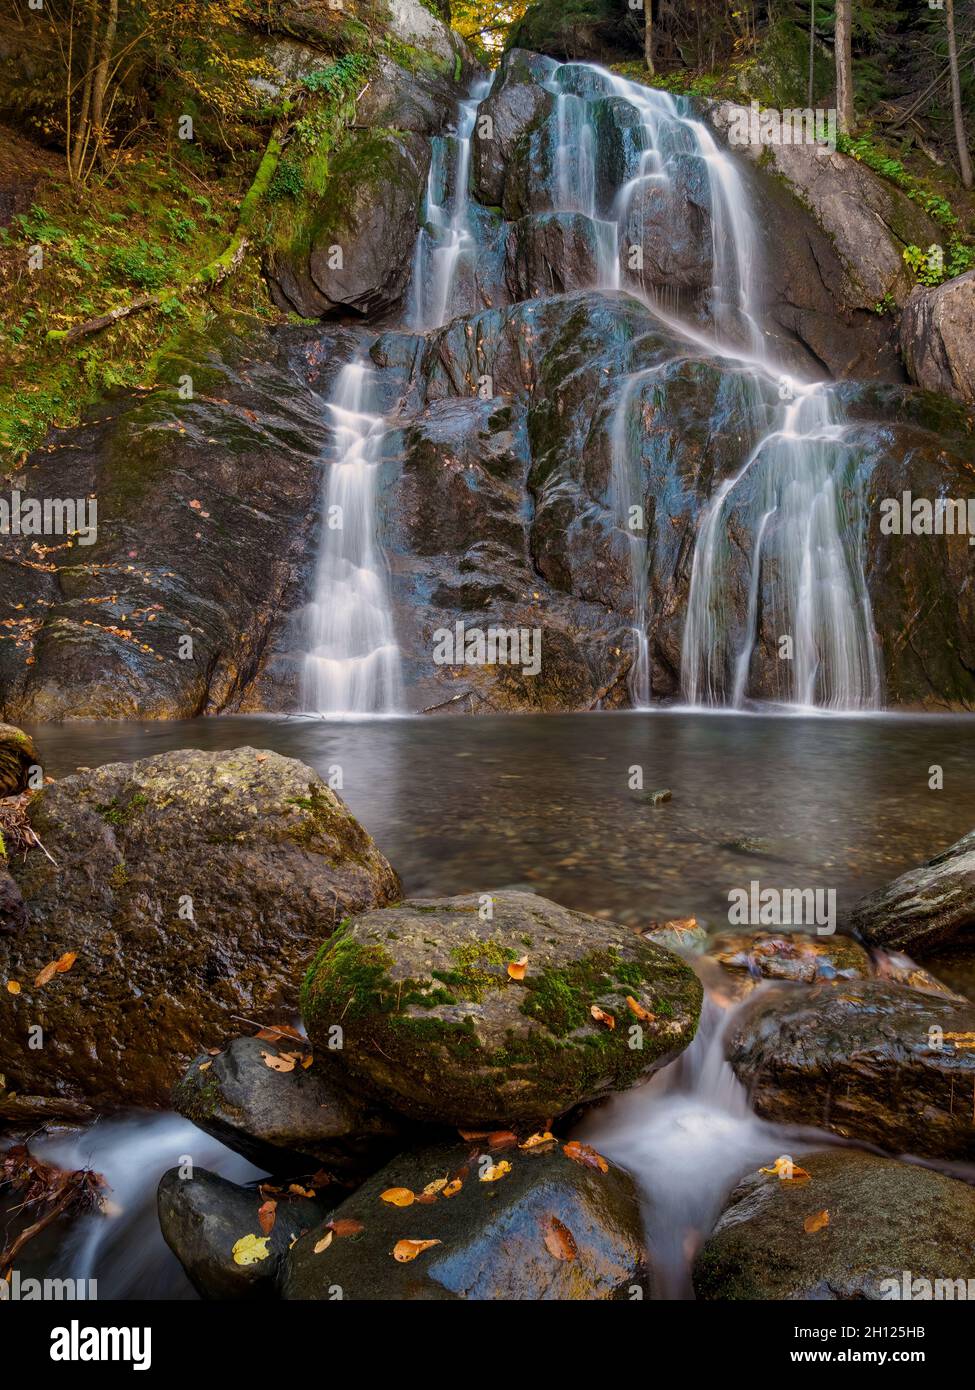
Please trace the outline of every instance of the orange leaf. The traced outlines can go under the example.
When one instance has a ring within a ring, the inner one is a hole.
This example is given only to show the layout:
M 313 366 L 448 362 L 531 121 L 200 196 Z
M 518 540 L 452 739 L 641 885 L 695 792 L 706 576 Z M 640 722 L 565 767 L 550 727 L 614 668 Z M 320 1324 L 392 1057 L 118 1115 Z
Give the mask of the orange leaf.
M 502 1160 L 498 1163 L 492 1165 L 480 1173 L 479 1180 L 482 1182 L 494 1182 L 499 1180 L 506 1176 L 511 1170 L 511 1164 L 506 1160 Z
M 548 1145 L 555 1142 L 555 1137 L 547 1130 L 542 1133 L 536 1133 L 532 1135 L 525 1141 L 518 1146 L 522 1149 L 529 1150 L 541 1146 Z
M 364 1224 L 354 1219 L 346 1218 L 329 1223 L 329 1229 L 333 1232 L 336 1237 L 343 1238 L 350 1237 L 359 1234 L 364 1228 Z
M 259 1040 L 274 1042 L 287 1038 L 307 1045 L 307 1040 L 295 1029 L 289 1025 L 270 1025 L 259 1030 L 254 1036 Z
M 459 1178 L 455 1178 L 446 1185 L 442 1192 L 442 1196 L 447 1199 L 451 1198 L 461 1191 L 463 1184 Z
M 70 970 L 77 959 L 77 953 L 71 952 L 65 952 L 55 964 L 55 971 L 58 973 L 65 973 Z
M 497 1150 L 502 1151 L 516 1146 L 518 1142 L 517 1135 L 510 1131 L 497 1131 L 488 1136 L 488 1147 L 492 1150 Z
M 54 976 L 57 969 L 57 962 L 51 962 L 40 970 L 34 982 L 35 987 L 44 987 Z
M 654 1021 L 655 1015 L 649 1011 L 631 996 L 626 996 L 626 1002 L 630 1010 L 635 1016 L 643 1021 Z
M 520 959 L 509 963 L 507 967 L 507 974 L 514 980 L 519 981 L 524 979 L 528 962 L 528 955 L 527 954 Z
M 270 1235 L 273 1229 L 275 1223 L 277 1202 L 274 1200 L 267 1200 L 260 1207 L 258 1211 L 258 1218 L 261 1230 L 266 1235 Z
M 393 1187 L 381 1193 L 381 1200 L 389 1204 L 399 1207 L 406 1207 L 412 1205 L 415 1200 L 415 1195 L 412 1190 L 402 1187 Z
M 597 1005 L 593 1004 L 590 1010 L 591 1016 L 598 1022 L 602 1022 L 611 1030 L 615 1029 L 616 1024 L 616 1020 L 614 1016 L 604 1011 Z
M 421 1253 L 432 1247 L 442 1244 L 440 1240 L 433 1239 L 427 1240 L 418 1240 L 404 1239 L 397 1242 L 392 1252 L 395 1259 L 400 1262 L 408 1262 L 413 1260 Z
M 803 1224 L 804 1231 L 807 1233 L 815 1233 L 829 1225 L 829 1215 L 828 1210 L 824 1210 L 809 1216 L 805 1220 Z
M 278 1055 L 262 1050 L 261 1055 L 267 1067 L 272 1070 L 279 1073 L 289 1073 L 293 1071 L 295 1066 L 295 1060 L 293 1056 L 285 1054 Z
M 570 1229 L 554 1216 L 549 1219 L 549 1225 L 544 1238 L 545 1245 L 549 1252 L 557 1259 L 567 1261 L 575 1260 L 579 1250 Z
M 18 995 L 21 991 L 21 985 L 15 980 L 8 980 L 6 986 L 8 992 L 13 995 Z
M 563 1151 L 570 1159 L 583 1165 L 595 1168 L 602 1172 L 608 1172 L 608 1161 L 590 1146 L 576 1141 L 571 1141 L 563 1146 Z

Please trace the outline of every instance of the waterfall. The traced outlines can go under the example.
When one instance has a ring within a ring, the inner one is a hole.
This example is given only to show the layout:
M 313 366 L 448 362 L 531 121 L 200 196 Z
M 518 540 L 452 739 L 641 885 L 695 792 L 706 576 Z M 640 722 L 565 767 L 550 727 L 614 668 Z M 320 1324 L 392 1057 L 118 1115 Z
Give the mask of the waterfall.
M 752 666 L 764 617 L 792 651 L 780 663 L 779 699 L 791 705 L 854 709 L 880 706 L 883 683 L 860 547 L 859 501 L 840 402 L 828 383 L 797 384 L 769 354 L 762 325 L 761 272 L 756 253 L 760 238 L 745 185 L 731 156 L 682 101 L 663 91 L 645 88 L 585 63 L 557 67 L 544 84 L 556 95 L 555 201 L 557 211 L 581 212 L 593 219 L 597 245 L 603 246 L 608 218 L 617 277 L 613 282 L 599 254 L 598 289 L 625 284 L 699 352 L 730 359 L 740 368 L 743 410 L 774 414 L 771 425 L 736 475 L 720 483 L 702 515 L 696 543 L 682 647 L 682 685 L 690 705 L 746 705 Z M 710 227 L 710 283 L 703 291 L 703 317 L 681 304 L 681 293 L 646 283 L 643 268 L 630 270 L 624 238 L 637 198 L 657 190 L 673 199 L 693 176 L 703 176 Z M 640 372 L 622 386 L 612 424 L 612 490 L 616 524 L 625 536 L 630 566 L 636 653 L 630 676 L 630 698 L 637 707 L 647 706 L 651 695 L 647 602 L 648 534 L 630 526 L 631 507 L 644 505 L 640 483 L 639 386 L 648 374 Z M 609 151 L 598 150 L 590 106 L 608 95 L 624 100 L 639 118 L 629 162 L 608 207 L 599 207 L 594 169 L 610 165 Z M 731 511 L 751 540 L 747 611 L 736 633 L 732 621 L 726 525 Z
M 493 78 L 476 83 L 469 98 L 461 104 L 455 135 L 434 138 L 424 212 L 425 223 L 417 237 L 410 294 L 409 327 L 423 332 L 441 326 L 452 318 L 453 298 L 460 266 L 476 249 L 476 240 L 470 224 L 470 178 L 472 142 L 479 107 L 490 91 Z
M 383 558 L 375 536 L 377 487 L 386 424 L 382 416 L 369 411 L 374 386 L 372 369 L 361 359 L 342 368 L 328 409 L 333 439 L 325 481 L 321 547 L 312 600 L 306 611 L 306 654 L 304 672 L 304 709 L 323 714 L 361 714 L 394 713 L 401 707 L 400 657 L 395 638 Z

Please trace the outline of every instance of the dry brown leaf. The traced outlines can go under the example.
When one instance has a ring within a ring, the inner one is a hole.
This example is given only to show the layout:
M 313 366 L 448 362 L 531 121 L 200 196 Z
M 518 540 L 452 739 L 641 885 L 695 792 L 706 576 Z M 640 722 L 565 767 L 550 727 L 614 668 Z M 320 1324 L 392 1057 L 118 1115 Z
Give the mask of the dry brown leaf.
M 638 1018 L 643 1021 L 653 1021 L 656 1016 L 639 1003 L 636 999 L 631 996 L 627 996 L 626 1001 L 627 1005 L 632 1013 Z
M 608 1164 L 606 1159 L 590 1146 L 576 1141 L 571 1141 L 563 1146 L 563 1151 L 570 1159 L 583 1165 L 595 1168 L 602 1172 L 608 1172 Z
M 549 1218 L 548 1226 L 544 1238 L 545 1245 L 548 1250 L 555 1258 L 566 1261 L 574 1260 L 578 1253 L 578 1247 L 570 1229 L 554 1216 Z
M 260 1207 L 258 1211 L 258 1218 L 261 1229 L 264 1235 L 270 1235 L 275 1224 L 277 1203 L 276 1200 L 271 1199 L 264 1202 Z
M 502 1159 L 499 1163 L 491 1165 L 479 1174 L 479 1180 L 482 1182 L 494 1182 L 501 1179 L 511 1172 L 512 1168 L 510 1162 Z
M 555 1142 L 555 1138 L 547 1129 L 545 1132 L 533 1134 L 518 1146 L 524 1150 L 528 1150 L 551 1144 Z
M 346 1218 L 329 1223 L 329 1228 L 336 1237 L 341 1238 L 347 1238 L 361 1233 L 364 1229 L 363 1223 L 350 1218 Z
M 308 1198 L 313 1198 L 317 1195 L 313 1189 L 306 1188 L 297 1183 L 291 1183 L 288 1188 L 288 1192 L 293 1195 Z
M 821 1211 L 809 1216 L 804 1220 L 803 1227 L 806 1233 L 815 1233 L 829 1225 L 829 1215 L 828 1210 L 824 1209 Z
M 293 1027 L 289 1025 L 270 1025 L 260 1029 L 254 1036 L 257 1040 L 276 1042 L 285 1038 L 307 1044 L 307 1040 Z
M 504 1151 L 510 1148 L 516 1147 L 518 1143 L 517 1135 L 510 1131 L 497 1131 L 488 1136 L 488 1147 L 492 1150 Z
M 616 1020 L 614 1016 L 603 1010 L 598 1005 L 593 1004 L 590 1009 L 591 1016 L 598 1022 L 601 1022 L 611 1030 L 615 1029 L 616 1024 Z
M 432 1239 L 426 1240 L 404 1239 L 397 1242 L 392 1252 L 395 1259 L 400 1262 L 408 1262 L 413 1260 L 421 1253 L 432 1247 L 442 1244 L 440 1240 Z
M 491 1132 L 486 1130 L 474 1131 L 459 1129 L 458 1132 L 461 1138 L 467 1141 L 486 1139 L 490 1136 Z
M 507 973 L 513 980 L 520 981 L 524 979 L 529 958 L 527 954 L 516 961 L 510 962 L 507 967 Z
M 380 1195 L 382 1201 L 398 1207 L 406 1207 L 412 1205 L 416 1199 L 413 1191 L 404 1187 L 394 1187 L 383 1191 Z
M 278 1055 L 262 1050 L 260 1055 L 268 1068 L 279 1073 L 289 1073 L 295 1069 L 295 1057 L 284 1054 Z

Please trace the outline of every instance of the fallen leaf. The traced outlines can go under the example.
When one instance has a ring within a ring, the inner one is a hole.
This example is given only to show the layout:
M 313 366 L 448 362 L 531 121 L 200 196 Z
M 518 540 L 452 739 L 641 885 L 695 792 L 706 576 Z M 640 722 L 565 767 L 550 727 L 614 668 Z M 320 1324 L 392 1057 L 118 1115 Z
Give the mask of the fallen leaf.
M 57 962 L 51 962 L 40 970 L 34 982 L 35 987 L 44 987 L 54 976 L 57 969 Z
M 329 1228 L 336 1237 L 341 1238 L 347 1238 L 361 1233 L 364 1229 L 363 1223 L 350 1218 L 346 1218 L 329 1223 Z
M 548 1228 L 545 1233 L 544 1242 L 547 1249 L 555 1258 L 566 1261 L 574 1260 L 578 1253 L 578 1247 L 570 1229 L 554 1216 L 549 1219 Z
M 472 1131 L 459 1129 L 458 1132 L 461 1138 L 468 1141 L 474 1140 L 487 1139 L 490 1135 L 491 1131 L 481 1130 L 483 1131 Z
M 614 1016 L 604 1011 L 597 1005 L 593 1004 L 590 1010 L 591 1016 L 598 1022 L 602 1022 L 611 1030 L 615 1029 L 616 1024 L 616 1020 Z
M 208 1070 L 212 1065 L 212 1060 L 207 1060 L 199 1065 L 198 1071 L 202 1072 Z
M 270 1235 L 275 1224 L 277 1203 L 276 1200 L 267 1200 L 261 1206 L 258 1211 L 259 1224 L 264 1235 Z
M 55 964 L 55 969 L 56 973 L 65 973 L 70 970 L 77 959 L 77 953 L 71 952 L 65 952 Z
M 461 1191 L 463 1185 L 462 1180 L 455 1178 L 447 1184 L 443 1190 L 442 1195 L 445 1199 L 451 1198 Z
M 321 1254 L 332 1242 L 333 1238 L 333 1232 L 329 1229 L 324 1236 L 317 1242 L 313 1248 L 313 1254 Z
M 448 1178 L 442 1178 L 431 1181 L 423 1189 L 423 1194 L 427 1196 L 439 1194 L 447 1186 L 448 1182 Z
M 254 1035 L 256 1039 L 265 1041 L 276 1042 L 285 1038 L 307 1044 L 307 1040 L 295 1029 L 288 1025 L 270 1025 L 261 1029 Z
M 313 1189 L 306 1188 L 296 1183 L 291 1183 L 288 1188 L 288 1192 L 294 1195 L 310 1199 L 315 1197 L 316 1193 Z
M 771 1167 L 760 1168 L 759 1173 L 778 1176 L 781 1181 L 798 1185 L 802 1185 L 809 1181 L 811 1176 L 806 1170 L 794 1164 L 788 1156 L 780 1156 Z
M 312 1053 L 308 1053 L 303 1059 L 301 1064 L 303 1069 L 307 1069 L 310 1068 L 313 1062 L 314 1058 Z
M 824 1209 L 818 1213 L 808 1216 L 803 1223 L 803 1228 L 806 1233 L 815 1233 L 829 1225 L 829 1215 L 828 1210 Z
M 415 1195 L 413 1191 L 404 1187 L 393 1187 L 381 1193 L 381 1200 L 389 1204 L 399 1207 L 406 1207 L 412 1205 L 415 1200 Z
M 514 980 L 519 981 L 524 979 L 529 958 L 527 954 L 520 959 L 509 963 L 507 967 L 507 973 Z
M 267 1067 L 272 1070 L 279 1073 L 289 1073 L 294 1070 L 295 1060 L 293 1056 L 272 1054 L 262 1050 L 261 1055 Z
M 480 1182 L 492 1182 L 500 1180 L 511 1171 L 511 1164 L 506 1160 L 502 1160 L 498 1163 L 492 1165 L 480 1173 L 479 1178 Z
M 631 996 L 627 996 L 626 1001 L 627 1005 L 633 1014 L 642 1021 L 654 1021 L 655 1015 L 649 1011 Z
M 8 992 L 13 995 L 18 995 L 21 991 L 21 985 L 15 980 L 8 980 L 6 986 Z
M 570 1159 L 583 1165 L 595 1168 L 602 1172 L 608 1172 L 608 1161 L 590 1146 L 576 1141 L 571 1141 L 563 1146 L 563 1151 Z
M 232 1250 L 233 1259 L 236 1264 L 243 1266 L 249 1266 L 268 1258 L 269 1252 L 267 1247 L 269 1237 L 259 1237 L 252 1233 L 242 1237 L 233 1245 Z
M 492 1150 L 497 1150 L 502 1151 L 517 1146 L 518 1142 L 516 1134 L 510 1131 L 497 1131 L 488 1136 L 488 1147 Z
M 527 1150 L 546 1145 L 556 1142 L 554 1137 L 550 1132 L 546 1131 L 543 1133 L 535 1133 L 518 1146 L 522 1149 Z
M 408 1262 L 413 1260 L 421 1253 L 433 1247 L 443 1243 L 438 1239 L 422 1240 L 404 1239 L 397 1242 L 392 1252 L 395 1259 L 400 1262 Z

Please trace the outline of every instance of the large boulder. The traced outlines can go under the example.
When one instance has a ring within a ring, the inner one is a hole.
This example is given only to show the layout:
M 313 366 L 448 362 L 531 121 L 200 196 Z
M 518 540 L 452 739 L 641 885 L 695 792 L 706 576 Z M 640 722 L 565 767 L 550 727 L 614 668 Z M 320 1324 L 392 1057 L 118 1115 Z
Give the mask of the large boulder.
M 879 979 L 818 986 L 775 986 L 755 994 L 735 1018 L 726 1041 L 729 1060 L 761 1117 L 783 1123 L 813 1125 L 890 1150 L 955 1159 L 975 1158 L 975 1125 L 971 1101 L 975 1085 L 975 1006 L 967 1001 L 930 994 Z
M 600 247 L 601 226 L 581 213 L 541 213 L 524 217 L 513 224 L 507 242 L 506 281 L 515 301 L 587 289 L 599 281 L 601 256 L 616 258 L 615 234 L 611 246 Z M 608 223 L 603 225 L 607 231 L 611 230 Z
M 725 1211 L 696 1260 L 693 1283 L 698 1299 L 766 1302 L 776 1300 L 888 1300 L 909 1297 L 932 1297 L 938 1280 L 944 1297 L 966 1297 L 975 1258 L 975 1190 L 970 1185 L 922 1167 L 848 1149 L 828 1149 L 794 1155 L 794 1163 L 809 1175 L 809 1181 L 784 1181 L 776 1175 L 756 1173 L 745 1176 L 732 1193 Z M 808 1233 L 804 1222 L 826 1210 L 829 1222 Z
M 943 393 L 967 404 L 975 404 L 975 269 L 933 288 L 916 287 L 906 303 L 901 321 L 900 340 L 905 363 L 912 379 L 925 388 Z
M 255 1300 L 276 1297 L 278 1281 L 288 1249 L 307 1230 L 320 1224 L 328 1215 L 323 1200 L 283 1191 L 267 1198 L 257 1190 L 237 1185 L 201 1168 L 188 1177 L 175 1168 L 165 1173 L 158 1186 L 157 1201 L 160 1226 L 164 1239 L 181 1264 L 193 1286 L 202 1298 Z M 258 1214 L 267 1201 L 275 1202 L 273 1227 L 266 1234 Z M 252 1239 L 242 1246 L 238 1244 L 249 1235 Z
M 699 155 L 675 154 L 666 163 L 666 182 L 643 183 L 632 196 L 621 229 L 621 258 L 628 264 L 631 251 L 638 248 L 642 253 L 642 283 L 660 289 L 671 287 L 700 291 L 712 283 L 714 254 L 709 176 L 705 160 Z
M 353 1080 L 403 1114 L 467 1127 L 537 1122 L 641 1081 L 678 1054 L 694 1037 L 701 1001 L 701 985 L 681 958 L 622 929 L 524 892 L 403 902 L 394 908 L 351 918 L 317 956 L 301 991 L 302 1015 L 313 1044 L 325 1046 L 336 1024 L 343 1029 L 343 1047 L 333 1054 Z
M 555 62 L 518 50 L 512 50 L 504 55 L 491 91 L 479 107 L 471 148 L 471 186 L 475 197 L 484 205 L 499 207 L 503 204 L 506 175 L 516 143 L 554 110 L 554 96 L 539 83 L 556 67 Z
M 38 765 L 38 757 L 32 738 L 22 730 L 12 725 L 0 722 L 0 798 L 17 795 L 26 789 L 28 774 L 31 768 Z
M 490 1152 L 488 1140 L 483 1150 L 453 1144 L 399 1156 L 335 1210 L 331 1223 L 339 1231 L 345 1221 L 363 1228 L 351 1237 L 336 1234 L 326 1247 L 315 1253 L 328 1231 L 323 1224 L 301 1238 L 289 1254 L 282 1287 L 285 1299 L 328 1300 L 340 1287 L 343 1299 L 425 1301 L 463 1299 L 474 1301 L 557 1300 L 594 1301 L 642 1297 L 648 1290 L 648 1266 L 638 1196 L 628 1174 L 587 1149 L 570 1159 L 559 1142 L 531 1148 L 505 1147 Z M 393 1252 L 400 1241 L 437 1241 L 411 1259 L 397 1258 Z M 392 1188 L 417 1198 L 404 1207 L 381 1199 Z
M 310 318 L 373 316 L 399 303 L 409 279 L 426 186 L 430 155 L 429 140 L 416 133 L 367 128 L 351 130 L 331 158 L 326 192 L 307 211 L 307 226 L 291 244 L 270 254 L 266 266 L 273 296 L 280 306 Z
M 106 1110 L 133 1104 L 167 1105 L 173 1084 L 192 1057 L 236 1028 L 235 1015 L 273 1024 L 294 1010 L 299 976 L 317 947 L 344 915 L 382 905 L 398 894 L 398 878 L 363 829 L 313 770 L 294 760 L 244 747 L 230 752 L 181 751 L 101 768 L 50 785 L 31 802 L 31 821 L 47 852 L 37 849 L 11 864 L 30 918 L 23 930 L 0 937 L 0 978 L 18 981 L 22 992 L 7 996 L 0 1017 L 0 1050 L 9 1091 L 71 1101 L 79 1099 Z M 32 1029 L 43 1029 L 43 1047 L 35 1047 Z M 54 961 L 63 967 L 46 980 Z
M 975 834 L 974 830 L 935 857 L 854 904 L 847 919 L 847 925 L 872 946 L 923 954 L 954 946 L 975 945 Z
M 308 1173 L 320 1166 L 343 1176 L 372 1172 L 387 1157 L 403 1131 L 402 1122 L 339 1085 L 329 1055 L 313 1059 L 307 1042 L 284 1035 L 272 1040 L 255 1037 L 235 1038 L 215 1055 L 209 1051 L 195 1058 L 173 1090 L 173 1108 L 257 1166 L 275 1174 Z

